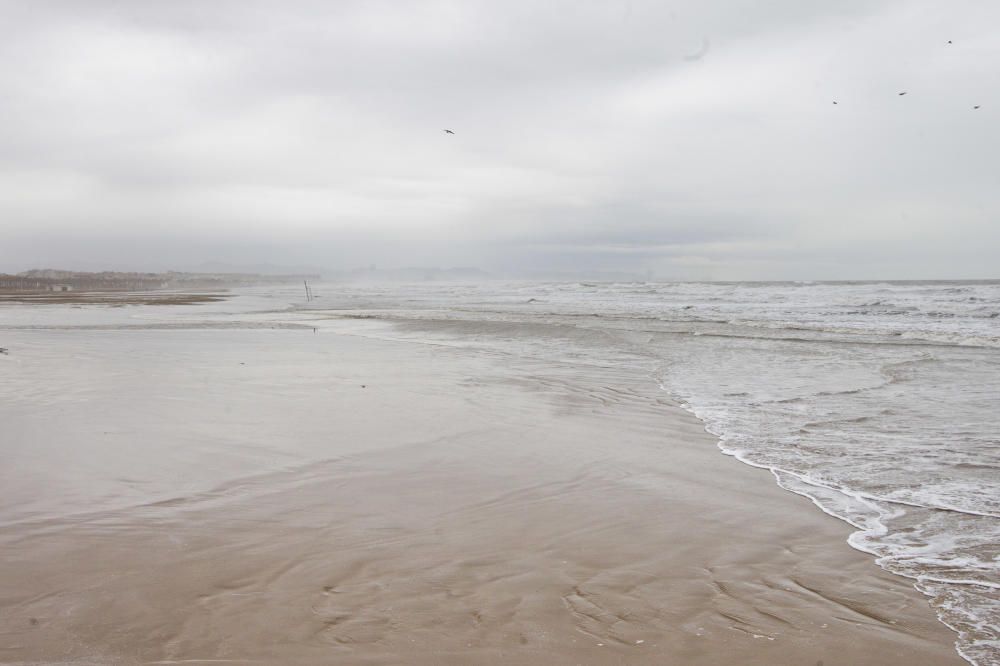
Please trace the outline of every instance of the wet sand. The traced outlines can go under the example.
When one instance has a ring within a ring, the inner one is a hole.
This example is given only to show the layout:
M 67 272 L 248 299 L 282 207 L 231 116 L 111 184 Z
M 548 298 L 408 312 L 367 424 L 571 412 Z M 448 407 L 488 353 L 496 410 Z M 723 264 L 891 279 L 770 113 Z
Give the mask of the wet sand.
M 536 362 L 413 343 L 377 341 L 326 331 L 148 331 L 24 333 L 15 359 L 0 367 L 14 383 L 48 382 L 27 394 L 0 389 L 6 463 L 0 474 L 0 663 L 174 663 L 373 664 L 960 664 L 951 635 L 908 581 L 885 573 L 845 542 L 849 527 L 774 485 L 771 476 L 721 455 L 698 421 L 668 401 L 648 378 L 610 369 Z

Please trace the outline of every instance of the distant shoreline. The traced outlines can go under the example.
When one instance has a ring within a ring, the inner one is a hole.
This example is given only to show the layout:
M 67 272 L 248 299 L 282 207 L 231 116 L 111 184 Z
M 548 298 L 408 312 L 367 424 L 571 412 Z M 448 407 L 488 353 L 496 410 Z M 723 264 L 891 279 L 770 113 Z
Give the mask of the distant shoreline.
M 66 304 L 87 304 L 108 305 L 116 307 L 128 305 L 192 305 L 227 300 L 232 294 L 215 292 L 204 293 L 193 290 L 152 292 L 144 291 L 70 291 L 66 292 L 38 291 L 33 292 L 0 290 L 0 303 L 12 303 L 45 305 Z
M 318 281 L 321 276 L 312 274 L 269 275 L 246 273 L 222 273 L 168 272 L 156 273 L 134 272 L 83 272 L 49 269 L 39 269 L 22 272 L 16 275 L 0 274 L 0 294 L 29 292 L 36 293 L 54 292 L 61 293 L 84 291 L 91 292 L 145 292 L 164 289 L 183 290 L 215 290 L 235 287 L 302 283 L 304 281 Z

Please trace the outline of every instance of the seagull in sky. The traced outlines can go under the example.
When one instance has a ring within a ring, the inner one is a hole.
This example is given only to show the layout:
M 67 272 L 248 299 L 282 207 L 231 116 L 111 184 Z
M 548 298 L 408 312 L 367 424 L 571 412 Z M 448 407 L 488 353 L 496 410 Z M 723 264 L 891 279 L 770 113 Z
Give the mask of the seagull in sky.
M 903 91 L 898 93 L 899 96 L 904 96 L 908 93 L 905 91 Z
M 449 129 L 445 129 L 442 131 L 448 134 L 455 134 L 455 132 Z

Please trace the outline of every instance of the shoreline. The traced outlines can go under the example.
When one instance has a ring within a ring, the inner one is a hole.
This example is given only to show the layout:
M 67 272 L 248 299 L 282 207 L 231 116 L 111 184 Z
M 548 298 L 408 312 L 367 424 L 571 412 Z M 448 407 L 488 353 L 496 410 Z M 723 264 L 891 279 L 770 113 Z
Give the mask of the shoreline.
M 641 663 L 878 664 L 963 663 L 952 647 L 953 637 L 909 581 L 885 572 L 845 542 L 850 528 L 721 453 L 702 423 L 632 372 L 497 357 L 488 353 L 322 332 L 284 331 L 199 331 L 196 364 L 227 390 L 217 396 L 194 393 L 169 405 L 176 418 L 145 429 L 151 440 L 179 441 L 227 403 L 235 411 L 222 426 L 252 417 L 266 427 L 269 446 L 299 462 L 250 474 L 228 472 L 219 484 L 151 503 L 109 507 L 94 516 L 40 529 L 18 525 L 0 528 L 5 557 L 0 590 L 7 611 L 0 629 L 21 647 L 0 652 L 0 660 L 40 661 L 71 653 L 75 659 L 113 658 L 119 664 L 196 658 L 309 664 L 324 658 L 350 663 Z M 163 343 L 187 350 L 194 342 L 188 330 L 128 333 L 157 370 Z M 189 380 L 178 373 L 136 405 L 137 422 L 163 409 L 159 393 L 183 396 Z M 86 335 L 88 353 L 100 358 L 119 352 L 96 332 Z M 42 427 L 43 412 L 11 416 L 27 431 Z M 293 451 L 289 448 L 325 433 L 330 443 Z M 59 438 L 59 423 L 45 433 Z M 103 406 L 111 395 L 91 397 Z M 263 379 L 280 385 L 281 397 Z

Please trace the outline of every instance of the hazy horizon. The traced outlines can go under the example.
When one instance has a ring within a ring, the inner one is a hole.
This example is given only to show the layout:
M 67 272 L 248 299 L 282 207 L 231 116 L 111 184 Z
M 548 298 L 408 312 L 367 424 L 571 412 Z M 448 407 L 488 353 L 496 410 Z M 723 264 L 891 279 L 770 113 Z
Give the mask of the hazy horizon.
M 648 2 L 557 3 L 165 2 L 0 2 L 0 273 L 42 268 L 85 270 L 191 270 L 203 264 L 310 266 L 328 269 L 470 266 L 501 275 L 622 272 L 666 280 L 988 279 L 1000 277 L 999 182 L 1000 44 L 993 34 L 1000 6 L 971 2 L 850 2 L 818 8 L 789 0 L 672 4 Z

